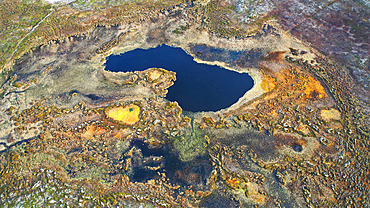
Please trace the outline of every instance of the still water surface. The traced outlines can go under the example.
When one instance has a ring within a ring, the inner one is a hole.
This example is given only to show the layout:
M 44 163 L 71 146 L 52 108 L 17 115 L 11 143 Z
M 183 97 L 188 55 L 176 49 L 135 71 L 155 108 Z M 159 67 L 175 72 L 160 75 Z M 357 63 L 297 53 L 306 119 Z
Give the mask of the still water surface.
M 246 73 L 239 73 L 216 66 L 198 63 L 193 60 L 193 57 L 180 48 L 171 47 L 166 45 L 162 45 L 157 47 L 146 50 L 142 49 L 137 49 L 118 55 L 112 55 L 107 58 L 106 67 L 106 71 L 118 72 L 141 71 L 152 67 L 161 68 L 176 72 L 176 80 L 174 85 L 169 88 L 166 98 L 171 101 L 177 101 L 183 110 L 192 112 L 209 111 L 215 111 L 229 107 L 233 104 L 249 90 L 253 87 L 254 82 L 251 76 Z

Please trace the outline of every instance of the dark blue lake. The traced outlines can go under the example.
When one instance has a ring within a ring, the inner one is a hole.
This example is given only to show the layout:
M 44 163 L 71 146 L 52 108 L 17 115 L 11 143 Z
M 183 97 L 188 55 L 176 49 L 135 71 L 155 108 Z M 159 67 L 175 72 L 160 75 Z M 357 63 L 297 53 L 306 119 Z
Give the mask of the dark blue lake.
M 222 68 L 222 67 L 198 63 L 193 60 L 193 57 L 180 48 L 163 45 L 147 50 L 141 49 L 137 49 L 118 55 L 112 55 L 107 58 L 106 67 L 106 71 L 118 72 L 141 71 L 153 67 L 162 68 L 176 72 L 177 79 L 174 85 L 169 88 L 166 98 L 171 101 L 177 101 L 183 110 L 195 112 L 204 111 L 215 111 L 229 107 L 233 104 L 249 90 L 253 87 L 254 82 L 251 76 L 246 73 L 239 73 Z

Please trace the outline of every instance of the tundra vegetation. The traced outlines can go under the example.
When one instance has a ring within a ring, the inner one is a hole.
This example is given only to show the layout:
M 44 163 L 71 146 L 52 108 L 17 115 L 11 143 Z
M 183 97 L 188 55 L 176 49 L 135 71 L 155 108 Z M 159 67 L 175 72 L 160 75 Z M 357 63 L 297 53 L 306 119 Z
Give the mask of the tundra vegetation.
M 263 1 L 225 0 L 99 1 L 76 1 L 52 4 L 39 0 L 2 0 L 0 6 L 0 204 L 6 207 L 80 206 L 87 207 L 99 206 L 110 207 L 140 206 L 167 207 L 250 207 L 369 207 L 369 109 L 369 5 L 364 1 Z M 152 48 L 161 44 L 181 47 L 199 62 L 219 65 L 231 70 L 250 73 L 255 82 L 254 87 L 230 107 L 216 112 L 184 112 L 178 103 L 166 100 L 167 89 L 176 83 L 176 74 L 169 69 L 150 68 L 143 71 L 110 72 L 103 69 L 108 55 L 122 53 L 138 48 Z

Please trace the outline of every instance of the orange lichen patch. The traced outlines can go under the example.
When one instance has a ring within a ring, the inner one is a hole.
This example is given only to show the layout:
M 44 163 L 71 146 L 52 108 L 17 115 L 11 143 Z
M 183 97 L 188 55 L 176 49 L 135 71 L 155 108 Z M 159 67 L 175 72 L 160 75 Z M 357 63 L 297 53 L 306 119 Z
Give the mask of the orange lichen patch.
M 235 178 L 229 178 L 231 179 L 227 179 L 226 182 L 232 189 L 240 189 L 241 187 L 240 188 L 241 183 L 239 179 Z
M 81 137 L 84 138 L 88 139 L 93 138 L 93 137 L 95 134 L 96 127 L 94 126 L 90 126 L 87 130 L 87 131 L 82 134 Z
M 302 85 L 302 89 L 303 88 L 307 98 L 318 98 L 320 99 L 326 97 L 327 95 L 324 89 L 324 88 L 319 81 L 318 81 L 311 76 L 308 76 L 308 78 L 304 85 Z
M 341 115 L 339 111 L 335 109 L 323 109 L 320 114 L 321 114 L 322 119 L 326 121 L 327 122 L 333 120 L 339 120 L 341 119 Z
M 277 110 L 275 109 L 273 110 L 272 110 L 269 112 L 268 113 L 269 115 L 274 117 L 278 116 Z
M 276 85 L 275 86 L 276 79 L 271 76 L 267 75 L 265 75 L 261 83 L 261 87 L 264 91 L 268 92 L 274 89 Z
M 105 129 L 94 125 L 90 125 L 92 126 L 89 126 L 85 132 L 81 134 L 81 137 L 85 139 L 93 139 L 95 135 L 100 135 L 105 133 L 106 131 Z M 73 132 L 72 134 L 69 136 L 73 136 Z
M 323 86 L 313 77 L 302 71 L 300 67 L 286 66 L 279 71 L 274 70 L 270 70 L 267 75 L 264 75 L 264 78 L 261 84 L 262 89 L 268 92 L 264 94 L 263 99 L 259 100 L 256 102 L 248 105 L 249 109 L 255 108 L 262 103 L 264 108 L 270 110 L 264 111 L 270 116 L 276 118 L 280 113 L 277 112 L 277 104 L 286 102 L 298 104 L 303 107 L 308 100 L 315 100 L 324 99 L 328 97 Z M 306 126 L 302 126 L 298 131 L 306 135 L 310 134 L 309 128 L 306 128 Z M 243 109 L 238 109 L 238 112 L 243 112 Z M 285 65 L 286 63 L 280 64 Z
M 248 182 L 246 185 L 247 189 L 246 191 L 246 195 L 254 201 L 254 202 L 259 203 L 264 203 L 266 199 L 266 197 L 263 193 L 262 187 L 260 187 L 255 183 Z
M 265 61 L 260 62 L 260 66 L 264 71 L 268 73 L 264 78 L 261 84 L 262 89 L 268 91 L 274 88 L 278 88 L 282 92 L 286 92 L 290 94 L 297 93 L 299 94 L 304 93 L 301 98 L 306 99 L 321 99 L 327 97 L 325 90 L 321 83 L 312 76 L 304 72 L 301 67 L 292 65 L 284 61 L 281 57 L 282 53 L 275 52 L 277 53 L 272 53 L 267 56 Z
M 108 108 L 105 112 L 108 117 L 112 119 L 123 123 L 128 125 L 132 125 L 139 121 L 140 107 L 136 105 L 132 104 L 124 107 L 118 107 Z

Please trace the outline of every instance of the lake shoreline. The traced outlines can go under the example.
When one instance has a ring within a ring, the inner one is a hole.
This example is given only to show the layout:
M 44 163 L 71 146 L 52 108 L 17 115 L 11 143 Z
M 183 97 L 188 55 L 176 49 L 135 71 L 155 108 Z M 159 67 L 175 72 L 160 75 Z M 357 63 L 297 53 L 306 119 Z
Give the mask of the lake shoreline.
M 165 45 L 161 45 L 154 48 L 146 49 L 137 49 L 118 55 L 112 55 L 108 57 L 105 64 L 106 68 L 104 70 L 112 72 L 126 72 L 141 71 L 154 67 L 176 72 L 177 80 L 174 85 L 169 88 L 165 99 L 172 101 L 177 101 L 182 108 L 186 111 L 196 112 L 209 111 L 219 111 L 228 108 L 236 103 L 240 98 L 245 97 L 245 93 L 252 89 L 255 81 L 248 72 L 241 72 L 236 70 L 232 70 L 224 64 L 209 62 L 202 62 L 192 56 L 181 48 L 177 47 L 172 47 Z

